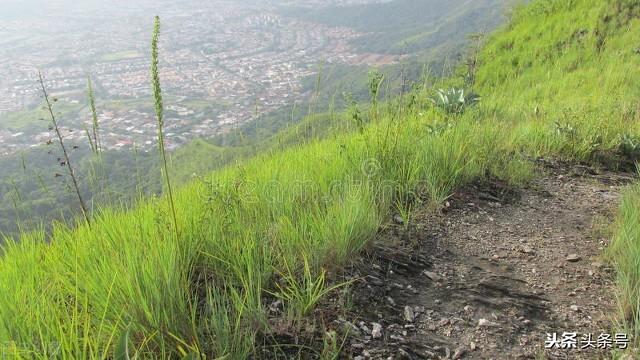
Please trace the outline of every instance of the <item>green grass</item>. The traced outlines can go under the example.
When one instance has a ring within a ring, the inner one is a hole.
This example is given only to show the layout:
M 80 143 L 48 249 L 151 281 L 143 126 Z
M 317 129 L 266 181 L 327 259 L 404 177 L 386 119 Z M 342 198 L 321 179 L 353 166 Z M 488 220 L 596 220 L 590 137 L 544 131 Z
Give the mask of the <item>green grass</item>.
M 472 121 L 463 121 L 436 139 L 427 134 L 426 119 L 416 114 L 397 122 L 384 121 L 359 135 L 345 135 L 262 157 L 212 175 L 177 191 L 176 201 L 180 239 L 172 230 L 165 199 L 151 200 L 128 212 L 107 210 L 95 216 L 91 230 L 82 224 L 76 230 L 61 226 L 54 231 L 51 244 L 43 243 L 43 234 L 24 235 L 19 243 L 10 242 L 0 267 L 2 295 L 0 302 L 0 339 L 16 341 L 18 349 L 46 356 L 50 344 L 60 344 L 62 353 L 69 357 L 99 357 L 109 353 L 114 341 L 128 326 L 131 330 L 132 346 L 143 354 L 165 356 L 190 348 L 221 356 L 227 354 L 240 359 L 251 350 L 253 336 L 268 333 L 262 300 L 266 290 L 297 299 L 289 304 L 292 313 L 301 314 L 309 310 L 309 279 L 321 279 L 325 269 L 338 266 L 362 249 L 384 221 L 396 199 L 420 200 L 415 194 L 425 194 L 428 201 L 440 201 L 456 187 L 498 169 L 507 168 L 513 160 L 502 155 L 491 139 L 501 139 L 501 132 Z M 298 287 L 294 280 L 306 265 L 306 282 Z M 277 278 L 290 279 L 278 288 L 273 285 Z M 27 293 L 40 294 L 20 300 Z
M 606 2 L 586 0 L 560 1 L 537 1 L 515 13 L 511 23 L 492 37 L 481 54 L 476 89 L 481 95 L 492 94 L 483 98 L 484 109 L 491 109 L 492 115 L 517 124 L 516 135 L 526 150 L 537 155 L 556 155 L 575 160 L 589 160 L 593 155 L 611 150 L 618 146 L 621 134 L 640 134 L 640 88 L 633 85 L 640 74 L 640 58 L 632 44 L 640 44 L 640 19 L 638 15 L 640 7 L 636 1 L 621 0 Z M 577 133 L 569 138 L 564 134 L 557 134 L 556 122 L 571 125 Z
M 608 252 L 609 256 L 616 268 L 618 287 L 618 302 L 620 326 L 638 346 L 638 337 L 640 333 L 640 184 L 636 184 L 627 190 L 620 207 L 614 240 Z
M 0 117 L 0 129 L 4 129 L 14 131 L 22 131 L 34 129 L 37 131 L 43 132 L 47 131 L 49 121 L 40 119 L 46 119 L 48 114 L 41 105 L 33 109 L 9 113 Z M 62 118 L 77 114 L 83 109 L 84 104 L 74 104 L 61 100 L 56 103 L 56 115 L 62 117 Z
M 636 1 L 538 0 L 515 13 L 511 23 L 492 35 L 482 52 L 474 89 L 483 96 L 480 104 L 459 115 L 443 113 L 429 101 L 435 89 L 426 89 L 379 104 L 376 121 L 371 120 L 372 109 L 361 107 L 366 126 L 361 129 L 350 123 L 351 113 L 323 116 L 283 131 L 259 156 L 201 177 L 174 191 L 177 231 L 173 231 L 173 216 L 166 198 L 149 198 L 130 210 L 110 208 L 95 212 L 91 229 L 80 223 L 73 227 L 58 224 L 48 238 L 43 232 L 28 233 L 6 243 L 0 266 L 0 345 L 6 356 L 28 358 L 109 358 L 126 343 L 130 354 L 146 358 L 175 358 L 198 352 L 214 358 L 244 359 L 256 352 L 258 344 L 273 335 L 264 304 L 275 296 L 285 301 L 285 316 L 292 330 L 331 288 L 325 274 L 341 267 L 362 250 L 394 212 L 406 213 L 417 206 L 440 204 L 456 189 L 479 178 L 498 177 L 516 186 L 526 183 L 533 175 L 533 165 L 525 159 L 541 156 L 592 162 L 622 160 L 621 136 L 639 136 L 637 109 L 640 91 L 632 80 L 640 76 L 640 58 L 628 44 L 638 44 L 640 31 L 637 16 L 628 17 L 624 5 L 636 14 Z M 638 308 L 637 266 L 638 190 L 631 190 L 621 209 L 621 229 L 614 245 L 618 255 L 622 308 Z M 339 341 L 334 334 L 325 338 L 325 353 L 334 354 Z M 219 150 L 201 142 L 198 157 Z M 453 77 L 436 86 L 462 85 L 461 77 Z

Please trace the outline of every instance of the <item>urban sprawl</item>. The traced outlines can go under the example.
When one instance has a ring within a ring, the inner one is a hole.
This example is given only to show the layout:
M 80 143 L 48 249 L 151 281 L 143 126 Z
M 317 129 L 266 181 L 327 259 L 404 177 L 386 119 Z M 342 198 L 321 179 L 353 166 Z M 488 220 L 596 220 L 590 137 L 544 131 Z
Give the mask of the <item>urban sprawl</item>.
M 182 11 L 163 15 L 160 73 L 165 99 L 167 149 L 173 149 L 196 137 L 210 137 L 226 132 L 261 115 L 302 100 L 308 95 L 302 81 L 318 72 L 321 63 L 378 65 L 398 61 L 394 56 L 356 53 L 349 44 L 354 39 L 361 35 L 349 28 L 331 27 L 284 16 L 273 11 L 237 6 L 232 2 L 213 3 L 187 14 Z M 156 129 L 149 76 L 150 61 L 149 57 L 150 17 L 139 15 L 111 22 L 77 16 L 76 21 L 57 21 L 53 24 L 22 21 L 0 22 L 0 151 L 0 155 L 14 153 L 22 148 L 40 146 L 53 138 L 43 106 L 43 98 L 37 82 L 37 71 L 42 70 L 48 92 L 57 100 L 54 104 L 66 140 L 82 142 L 86 136 L 85 127 L 91 123 L 87 97 L 87 77 L 91 77 L 96 94 L 102 144 L 105 149 L 128 149 L 134 146 L 148 150 L 155 146 Z

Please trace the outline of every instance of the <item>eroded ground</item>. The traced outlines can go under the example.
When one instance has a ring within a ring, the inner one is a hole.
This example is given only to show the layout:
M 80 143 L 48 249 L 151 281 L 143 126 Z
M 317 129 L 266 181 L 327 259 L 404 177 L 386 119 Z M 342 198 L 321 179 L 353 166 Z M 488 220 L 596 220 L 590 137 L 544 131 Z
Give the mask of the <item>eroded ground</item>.
M 610 357 L 610 352 L 601 350 L 545 350 L 546 333 L 577 332 L 579 349 L 584 344 L 580 338 L 585 334 L 611 333 L 615 304 L 613 272 L 603 261 L 602 254 L 608 242 L 606 228 L 611 222 L 618 204 L 620 189 L 632 179 L 623 174 L 601 173 L 585 167 L 560 168 L 554 167 L 528 188 L 517 192 L 510 191 L 497 181 L 469 187 L 453 196 L 441 215 L 417 214 L 408 228 L 398 223 L 383 231 L 373 248 L 351 270 L 350 276 L 365 279 L 353 286 L 349 310 L 333 322 L 352 329 L 343 354 L 343 358 L 372 359 L 530 359 L 542 358 L 593 359 Z
M 602 258 L 610 237 L 608 232 L 619 203 L 622 187 L 634 180 L 631 175 L 598 171 L 587 167 L 544 164 L 544 173 L 525 189 L 513 190 L 496 180 L 472 185 L 453 195 L 441 212 L 424 210 L 415 214 L 406 227 L 397 217 L 384 229 L 363 256 L 340 274 L 331 276 L 335 282 L 354 281 L 347 292 L 337 291 L 320 305 L 307 324 L 294 326 L 282 322 L 282 314 L 277 305 L 272 318 L 276 330 L 266 342 L 259 358 L 322 358 L 328 332 L 335 331 L 334 341 L 342 350 L 339 358 L 360 360 L 371 359 L 588 359 L 611 358 L 611 350 L 597 349 L 597 337 L 603 333 L 612 333 L 615 304 L 614 272 Z M 564 332 L 577 333 L 576 350 L 544 349 L 548 333 L 557 333 L 560 340 Z M 580 349 L 585 343 L 581 337 L 592 333 L 595 348 Z

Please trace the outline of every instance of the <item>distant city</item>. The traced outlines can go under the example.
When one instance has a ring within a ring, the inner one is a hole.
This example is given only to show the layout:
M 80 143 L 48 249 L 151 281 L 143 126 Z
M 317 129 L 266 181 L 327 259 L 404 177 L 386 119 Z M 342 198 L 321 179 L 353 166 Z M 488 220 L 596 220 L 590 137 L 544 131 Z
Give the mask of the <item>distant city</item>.
M 165 96 L 167 149 L 174 149 L 197 137 L 209 137 L 224 133 L 261 115 L 307 98 L 302 80 L 316 73 L 321 63 L 382 65 L 400 61 L 399 57 L 392 55 L 357 53 L 349 42 L 362 35 L 350 28 L 331 27 L 284 16 L 277 12 L 277 0 L 257 6 L 248 2 L 226 1 L 186 2 L 182 5 L 162 8 L 163 31 L 161 41 L 161 80 Z M 98 12 L 59 11 L 43 19 L 0 20 L 0 155 L 12 154 L 22 149 L 41 145 L 52 139 L 36 79 L 38 68 L 43 72 L 48 92 L 59 100 L 54 104 L 67 141 L 85 141 L 84 126 L 91 121 L 87 101 L 87 77 L 91 77 L 95 90 L 103 144 L 105 149 L 128 149 L 135 146 L 146 151 L 155 146 L 156 127 L 152 108 L 149 75 L 149 44 L 154 14 L 141 8 L 116 17 Z M 327 1 L 298 1 L 295 5 L 320 6 Z M 332 3 L 360 3 L 366 1 L 333 1 Z

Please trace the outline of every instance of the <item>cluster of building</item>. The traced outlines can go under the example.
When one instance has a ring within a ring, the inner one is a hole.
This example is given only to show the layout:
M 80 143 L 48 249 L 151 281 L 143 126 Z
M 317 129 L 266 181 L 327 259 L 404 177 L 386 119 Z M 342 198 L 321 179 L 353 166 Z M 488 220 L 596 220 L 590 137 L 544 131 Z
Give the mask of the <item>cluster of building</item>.
M 360 35 L 350 28 L 336 28 L 285 17 L 273 12 L 234 5 L 234 2 L 221 2 L 216 6 L 203 6 L 189 14 L 181 13 L 164 15 L 161 42 L 161 79 L 166 108 L 167 148 L 172 149 L 196 137 L 210 137 L 230 130 L 263 114 L 307 97 L 301 81 L 317 72 L 319 62 L 358 64 L 371 57 L 354 53 L 349 42 Z M 22 127 L 14 122 L 3 124 L 3 118 L 22 113 L 31 117 L 31 110 L 42 105 L 42 99 L 36 79 L 36 68 L 43 71 L 48 92 L 59 99 L 61 121 L 67 129 L 64 136 L 69 140 L 83 141 L 86 135 L 83 128 L 91 120 L 87 105 L 87 77 L 91 76 L 97 99 L 103 146 L 109 149 L 129 148 L 135 146 L 145 149 L 155 146 L 156 129 L 149 75 L 150 63 L 148 45 L 150 26 L 142 19 L 124 19 L 120 21 L 100 23 L 91 34 L 75 21 L 73 25 L 59 24 L 58 35 L 51 40 L 42 35 L 34 40 L 18 30 L 31 24 L 11 22 L 15 35 L 0 41 L 0 65 L 0 154 L 10 153 L 25 146 L 37 146 L 48 140 L 46 125 Z

